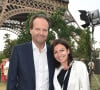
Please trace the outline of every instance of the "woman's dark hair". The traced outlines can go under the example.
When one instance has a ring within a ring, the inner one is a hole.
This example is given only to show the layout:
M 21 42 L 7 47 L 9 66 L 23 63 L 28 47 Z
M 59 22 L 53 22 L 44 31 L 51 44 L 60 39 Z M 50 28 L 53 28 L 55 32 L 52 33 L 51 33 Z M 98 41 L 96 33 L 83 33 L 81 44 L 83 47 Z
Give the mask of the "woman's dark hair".
M 68 48 L 70 52 L 68 56 L 68 65 L 69 65 L 71 61 L 72 63 L 73 57 L 72 56 L 72 52 L 71 48 L 65 39 L 57 39 L 53 41 L 51 45 L 51 48 L 54 55 L 54 50 L 55 46 L 59 44 L 64 45 L 67 50 Z M 59 63 L 54 57 L 55 61 L 54 59 L 55 65 L 56 66 L 54 67 L 59 68 L 61 64 L 60 65 L 60 61 Z

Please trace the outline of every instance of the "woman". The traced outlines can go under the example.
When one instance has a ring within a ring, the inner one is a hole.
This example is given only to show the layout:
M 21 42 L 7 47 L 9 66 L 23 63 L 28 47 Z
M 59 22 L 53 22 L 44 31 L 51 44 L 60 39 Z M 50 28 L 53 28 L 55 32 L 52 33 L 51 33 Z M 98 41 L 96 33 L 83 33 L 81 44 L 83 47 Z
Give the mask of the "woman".
M 54 84 L 54 90 L 90 90 L 89 81 L 88 73 L 87 70 L 86 66 L 83 62 L 79 61 L 74 61 L 72 55 L 71 49 L 70 47 L 64 39 L 56 39 L 58 40 L 54 40 L 51 46 L 52 46 L 52 50 L 54 55 L 55 61 L 55 70 L 53 82 Z

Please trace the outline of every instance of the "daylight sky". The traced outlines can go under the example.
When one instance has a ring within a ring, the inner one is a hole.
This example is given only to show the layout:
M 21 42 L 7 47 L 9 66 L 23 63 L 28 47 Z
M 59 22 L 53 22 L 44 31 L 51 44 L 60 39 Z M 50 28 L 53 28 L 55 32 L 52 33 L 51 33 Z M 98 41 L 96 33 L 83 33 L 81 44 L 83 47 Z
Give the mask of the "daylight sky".
M 68 5 L 69 11 L 70 11 L 72 15 L 80 26 L 83 24 L 84 24 L 80 19 L 80 13 L 77 11 L 80 10 L 93 11 L 97 9 L 99 9 L 99 13 L 100 11 L 100 0 L 69 0 L 69 7 Z M 3 38 L 5 33 L 7 33 L 11 34 L 10 37 L 11 35 L 10 39 L 14 39 L 17 38 L 17 35 L 14 34 L 8 31 L 2 30 L 4 31 L 0 30 L 0 51 L 2 51 L 4 47 L 4 39 Z M 100 48 L 100 25 L 96 25 L 98 26 L 95 26 L 94 34 L 94 38 L 97 42 L 95 45 L 95 47 Z

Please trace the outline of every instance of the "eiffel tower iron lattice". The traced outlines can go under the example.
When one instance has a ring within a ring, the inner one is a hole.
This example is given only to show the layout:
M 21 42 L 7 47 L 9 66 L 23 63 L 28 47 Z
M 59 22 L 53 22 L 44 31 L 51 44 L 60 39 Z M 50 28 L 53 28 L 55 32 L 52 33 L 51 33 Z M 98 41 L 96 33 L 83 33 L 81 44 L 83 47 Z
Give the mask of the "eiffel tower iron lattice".
M 75 22 L 74 18 L 73 18 L 68 10 L 68 8 L 69 0 L 0 0 L 0 27 L 2 30 L 5 29 L 14 33 L 17 34 L 22 30 L 23 30 L 24 24 L 24 22 L 27 18 L 27 16 L 29 13 L 42 11 L 48 14 L 49 15 L 54 13 L 58 7 L 66 9 L 65 16 L 65 20 L 67 20 L 67 22 Z

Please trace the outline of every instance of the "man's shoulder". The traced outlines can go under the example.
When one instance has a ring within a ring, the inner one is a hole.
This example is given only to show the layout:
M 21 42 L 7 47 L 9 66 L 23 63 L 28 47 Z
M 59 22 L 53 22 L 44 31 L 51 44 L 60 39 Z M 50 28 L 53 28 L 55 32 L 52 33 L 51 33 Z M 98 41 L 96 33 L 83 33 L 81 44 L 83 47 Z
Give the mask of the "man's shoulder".
M 47 43 L 47 51 L 51 53 L 52 53 L 51 45 L 48 45 Z
M 14 48 L 23 48 L 31 45 L 33 43 L 29 42 L 24 42 L 26 43 L 19 44 L 14 46 Z
M 50 49 L 51 49 L 51 46 L 48 44 L 47 43 L 47 48 Z

